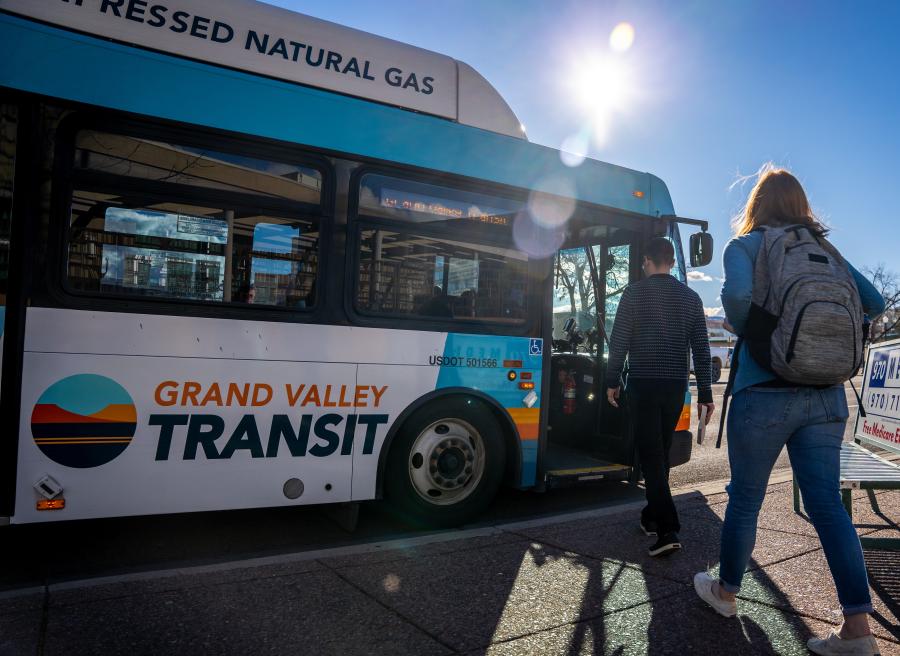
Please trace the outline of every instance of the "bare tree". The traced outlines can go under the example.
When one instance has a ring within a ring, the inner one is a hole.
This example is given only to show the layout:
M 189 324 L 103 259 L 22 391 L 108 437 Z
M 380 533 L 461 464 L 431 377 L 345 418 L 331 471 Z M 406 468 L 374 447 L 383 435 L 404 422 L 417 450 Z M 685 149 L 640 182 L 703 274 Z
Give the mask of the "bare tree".
M 900 275 L 888 269 L 884 263 L 880 263 L 873 267 L 866 267 L 860 270 L 873 284 L 878 291 L 884 298 L 886 305 L 886 310 L 882 317 L 873 323 L 870 334 L 871 340 L 875 342 L 887 338 L 900 329 Z
M 566 291 L 558 290 L 560 301 L 568 297 L 572 316 L 576 316 L 580 314 L 583 322 L 585 316 L 591 316 L 595 311 L 594 289 L 590 277 L 590 271 L 587 257 L 583 249 L 568 249 L 559 252 L 558 269 L 559 281 Z

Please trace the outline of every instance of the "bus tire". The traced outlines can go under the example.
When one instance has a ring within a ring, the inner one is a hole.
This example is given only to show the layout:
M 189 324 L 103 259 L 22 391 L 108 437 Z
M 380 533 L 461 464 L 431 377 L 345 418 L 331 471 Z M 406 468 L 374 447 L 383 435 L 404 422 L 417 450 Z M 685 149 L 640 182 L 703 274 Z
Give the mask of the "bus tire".
M 485 404 L 477 399 L 459 396 L 432 402 L 417 410 L 407 419 L 395 438 L 388 456 L 385 481 L 386 498 L 403 519 L 420 525 L 446 527 L 459 525 L 475 517 L 487 507 L 493 499 L 503 479 L 506 456 L 501 426 Z
M 673 435 L 673 440 L 669 452 L 669 467 L 675 467 L 687 463 L 691 459 L 693 440 L 693 434 L 689 431 L 676 431 Z
M 713 359 L 711 369 L 712 379 L 712 383 L 718 383 L 721 378 L 722 370 L 722 365 L 721 361 L 717 359 Z

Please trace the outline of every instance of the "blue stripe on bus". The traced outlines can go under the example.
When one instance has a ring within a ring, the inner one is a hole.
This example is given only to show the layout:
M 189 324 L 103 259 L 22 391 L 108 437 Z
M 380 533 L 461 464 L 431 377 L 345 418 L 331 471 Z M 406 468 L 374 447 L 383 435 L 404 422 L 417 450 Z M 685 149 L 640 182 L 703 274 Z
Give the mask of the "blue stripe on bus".
M 563 176 L 573 181 L 579 199 L 652 216 L 674 213 L 666 185 L 654 176 L 590 159 L 574 169 L 561 164 L 557 150 L 434 117 L 311 88 L 112 43 L 0 13 L 0 86 L 146 115 L 282 140 L 324 149 L 437 170 L 528 188 L 540 188 L 546 181 Z M 643 199 L 632 195 L 634 191 L 643 191 Z
M 442 355 L 462 359 L 458 366 L 441 366 L 435 388 L 462 387 L 476 389 L 493 398 L 515 418 L 517 410 L 526 408 L 524 400 L 528 392 L 519 388 L 520 377 L 511 382 L 507 377 L 508 372 L 513 368 L 519 377 L 523 370 L 531 372 L 537 401 L 531 407 L 536 411 L 534 419 L 539 425 L 537 411 L 540 407 L 540 398 L 542 367 L 542 356 L 530 354 L 530 338 L 483 335 L 474 335 L 450 333 L 447 337 Z M 526 487 L 534 485 L 536 478 L 538 439 L 520 439 L 522 468 L 519 486 Z M 469 358 L 484 360 L 496 360 L 496 367 L 467 366 Z M 503 367 L 506 360 L 522 361 L 522 367 Z
M 521 445 L 522 469 L 519 484 L 521 488 L 531 487 L 535 485 L 537 477 L 537 466 L 538 440 L 520 443 Z

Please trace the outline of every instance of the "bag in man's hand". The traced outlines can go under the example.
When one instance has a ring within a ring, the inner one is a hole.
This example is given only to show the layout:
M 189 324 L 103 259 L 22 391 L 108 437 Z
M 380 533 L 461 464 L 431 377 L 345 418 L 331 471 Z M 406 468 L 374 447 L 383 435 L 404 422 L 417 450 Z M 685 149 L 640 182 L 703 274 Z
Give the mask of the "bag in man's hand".
M 752 301 L 744 338 L 753 359 L 785 381 L 805 385 L 830 385 L 843 383 L 854 376 L 862 364 L 864 343 L 864 314 L 856 284 L 845 260 L 814 226 L 795 225 L 782 228 L 765 228 L 763 242 L 755 262 Z

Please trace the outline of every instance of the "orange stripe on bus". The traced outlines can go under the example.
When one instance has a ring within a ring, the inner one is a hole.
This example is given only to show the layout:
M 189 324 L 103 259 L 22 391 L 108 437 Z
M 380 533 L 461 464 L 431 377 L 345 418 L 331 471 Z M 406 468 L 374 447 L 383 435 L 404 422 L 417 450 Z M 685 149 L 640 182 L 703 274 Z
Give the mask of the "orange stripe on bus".
M 534 440 L 538 439 L 539 432 L 540 410 L 539 406 L 534 408 L 506 408 L 515 424 L 519 434 L 520 440 Z
M 691 406 L 686 404 L 684 406 L 677 425 L 675 431 L 684 431 L 690 429 L 691 415 Z
M 540 408 L 506 408 L 515 423 L 539 423 L 539 418 Z

